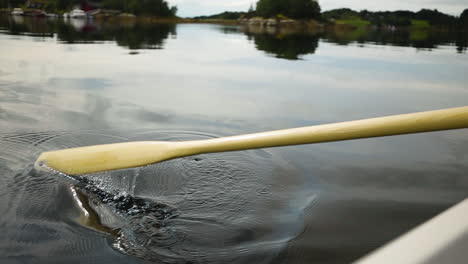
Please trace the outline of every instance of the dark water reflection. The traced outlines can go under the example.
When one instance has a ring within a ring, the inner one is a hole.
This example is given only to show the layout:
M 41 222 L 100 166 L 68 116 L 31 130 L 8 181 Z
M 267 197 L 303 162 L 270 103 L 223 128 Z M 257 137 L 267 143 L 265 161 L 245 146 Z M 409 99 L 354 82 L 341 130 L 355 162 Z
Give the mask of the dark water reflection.
M 369 43 L 380 45 L 390 45 L 408 47 L 412 47 L 425 50 L 436 49 L 440 46 L 456 46 L 456 50 L 461 53 L 465 52 L 468 45 L 468 38 L 466 32 L 452 31 L 422 30 L 398 30 L 394 31 L 384 30 L 378 30 L 373 30 L 338 31 L 327 31 L 324 36 L 326 40 L 343 45 L 347 45 L 353 43 L 353 42 L 362 44 Z
M 150 213 L 143 215 L 127 214 L 91 194 L 79 196 L 79 185 L 69 178 L 51 173 L 34 171 L 31 166 L 39 152 L 60 148 L 137 140 L 183 140 L 198 139 L 466 105 L 468 101 L 468 57 L 462 51 L 466 41 L 448 34 L 411 37 L 407 33 L 371 32 L 354 37 L 336 32 L 316 34 L 244 31 L 239 28 L 213 25 L 160 25 L 91 23 L 73 24 L 56 21 L 17 21 L 3 16 L 0 37 L 0 212 L 0 263 L 349 263 L 466 197 L 468 186 L 468 134 L 463 130 L 315 145 L 195 156 L 161 163 L 141 168 L 88 175 L 100 188 L 116 195 L 127 194 L 176 209 L 174 216 L 163 220 Z M 82 207 L 95 212 L 99 219 L 87 218 Z M 137 56 L 129 56 L 128 48 L 140 50 Z
M 277 58 L 287 59 L 292 60 L 297 60 L 302 55 L 311 54 L 315 53 L 318 46 L 319 40 L 319 35 L 310 34 L 312 35 L 304 34 L 289 34 L 282 36 L 277 36 L 267 33 L 254 34 L 247 32 L 247 36 L 249 40 L 253 40 L 257 49 L 273 55 Z
M 253 26 L 238 27 L 234 26 L 221 26 L 220 31 L 227 34 L 245 34 L 249 40 L 253 40 L 256 48 L 281 59 L 298 60 L 302 55 L 314 54 L 318 46 L 319 40 L 335 43 L 342 45 L 361 44 L 392 45 L 427 50 L 436 49 L 440 46 L 455 46 L 458 53 L 465 53 L 468 46 L 468 38 L 466 32 L 442 30 L 390 30 L 368 29 L 346 30 L 326 30 L 322 32 L 306 32 L 289 29 L 261 28 Z M 176 36 L 176 24 L 158 24 L 138 23 L 132 20 L 112 21 L 101 21 L 74 19 L 66 21 L 59 19 L 54 20 L 0 16 L 0 28 L 10 34 L 35 36 L 44 38 L 53 37 L 55 33 L 58 39 L 66 43 L 93 43 L 105 41 L 115 41 L 118 45 L 132 49 L 162 49 L 166 38 Z
M 396 31 L 376 29 L 338 30 L 331 29 L 320 32 L 305 32 L 292 29 L 261 28 L 253 26 L 247 26 L 240 29 L 232 28 L 225 28 L 221 30 L 225 33 L 243 32 L 248 36 L 249 40 L 253 40 L 257 49 L 261 50 L 274 55 L 279 58 L 294 60 L 299 59 L 302 55 L 315 53 L 320 39 L 324 41 L 343 45 L 358 44 L 389 45 L 407 47 L 426 50 L 436 49 L 440 46 L 456 46 L 457 53 L 465 53 L 468 46 L 468 38 L 466 32 L 453 31 L 421 30 L 396 30 Z
M 159 25 L 137 23 L 134 21 L 122 21 L 106 22 L 78 19 L 73 19 L 65 21 L 61 19 L 56 19 L 50 20 L 41 18 L 15 17 L 2 16 L 0 27 L 8 33 L 15 35 L 26 35 L 45 38 L 53 38 L 55 34 L 58 40 L 69 44 L 80 43 L 95 43 L 107 41 L 114 41 L 120 46 L 126 47 L 130 49 L 162 49 L 165 39 L 176 36 L 176 28 L 175 24 L 157 24 Z

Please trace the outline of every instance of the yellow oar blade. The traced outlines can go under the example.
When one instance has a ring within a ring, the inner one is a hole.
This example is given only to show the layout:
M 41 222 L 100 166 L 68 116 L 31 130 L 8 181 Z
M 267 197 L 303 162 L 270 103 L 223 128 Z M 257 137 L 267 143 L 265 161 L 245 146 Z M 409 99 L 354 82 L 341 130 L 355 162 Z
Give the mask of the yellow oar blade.
M 36 166 L 43 166 L 70 175 L 76 175 L 127 168 L 142 166 L 172 158 L 174 154 L 174 149 L 169 148 L 170 142 L 131 142 L 127 143 L 122 143 L 73 148 L 47 152 L 42 153 L 38 158 L 36 162 Z
M 468 106 L 449 109 L 391 116 L 307 127 L 289 129 L 266 132 L 222 138 L 204 140 L 180 142 L 134 142 L 75 148 L 42 153 L 35 164 L 43 164 L 48 167 L 61 172 L 72 175 L 142 166 L 169 159 L 197 154 L 282 146 L 336 141 L 416 133 L 454 129 L 468 128 Z

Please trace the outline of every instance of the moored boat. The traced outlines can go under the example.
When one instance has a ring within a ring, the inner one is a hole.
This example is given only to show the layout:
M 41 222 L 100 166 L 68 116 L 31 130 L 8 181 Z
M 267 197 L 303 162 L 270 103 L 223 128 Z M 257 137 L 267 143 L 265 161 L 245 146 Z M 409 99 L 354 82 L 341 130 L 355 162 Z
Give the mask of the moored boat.
M 23 10 L 20 8 L 14 8 L 12 12 L 11 11 L 11 15 L 19 16 L 24 14 Z
M 75 9 L 71 11 L 69 15 L 72 18 L 85 18 L 87 16 L 85 12 L 83 10 L 79 9 Z
M 44 11 L 40 10 L 30 10 L 32 11 L 28 11 L 24 12 L 23 16 L 38 17 L 46 17 L 47 15 L 48 14 Z

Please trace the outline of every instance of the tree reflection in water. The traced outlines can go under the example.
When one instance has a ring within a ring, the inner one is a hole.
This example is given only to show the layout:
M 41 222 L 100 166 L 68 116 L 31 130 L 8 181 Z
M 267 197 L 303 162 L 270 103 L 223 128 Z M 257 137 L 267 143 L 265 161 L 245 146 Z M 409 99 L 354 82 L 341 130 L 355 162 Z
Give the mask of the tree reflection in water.
M 319 30 L 314 32 L 295 28 L 285 28 L 250 26 L 219 26 L 218 29 L 225 34 L 245 34 L 249 40 L 252 40 L 256 48 L 279 59 L 296 60 L 307 54 L 314 54 L 319 45 L 319 40 L 341 45 L 360 44 L 387 45 L 410 47 L 418 49 L 430 50 L 445 46 L 456 46 L 456 52 L 465 53 L 468 46 L 468 35 L 464 32 L 445 30 L 415 29 L 389 30 L 373 28 L 360 28 L 352 30 L 334 29 Z M 115 41 L 118 45 L 132 50 L 145 49 L 163 49 L 166 38 L 176 35 L 176 24 L 152 23 L 138 23 L 134 20 L 123 20 L 101 21 L 72 19 L 64 21 L 60 19 L 51 20 L 36 18 L 0 16 L 0 30 L 13 35 L 25 35 L 43 38 L 52 38 L 56 35 L 59 41 L 70 44 L 77 43 L 97 43 L 107 41 Z
M 457 47 L 457 52 L 462 53 L 466 52 L 468 44 L 468 38 L 466 32 L 434 30 L 400 30 L 394 31 L 381 29 L 363 28 L 352 30 L 343 30 L 331 29 L 316 31 L 306 31 L 299 29 L 251 26 L 245 26 L 240 29 L 248 38 L 254 42 L 256 48 L 281 59 L 296 60 L 307 54 L 314 54 L 319 45 L 319 40 L 340 45 L 361 44 L 386 45 L 409 47 L 413 47 L 417 49 L 429 50 L 436 49 L 444 45 Z M 224 27 L 220 30 L 225 34 L 239 32 L 228 27 Z
M 55 34 L 59 41 L 67 44 L 84 43 L 97 43 L 107 41 L 115 41 L 117 45 L 125 47 L 129 49 L 162 49 L 166 39 L 170 36 L 176 36 L 176 24 L 161 24 L 137 23 L 133 20 L 107 21 L 98 21 L 82 19 L 78 19 L 60 20 L 62 19 L 49 20 L 42 18 L 24 18 L 18 19 L 14 17 L 3 16 L 0 20 L 0 29 L 6 31 L 6 33 L 16 35 L 27 35 L 37 37 L 53 38 Z
M 273 28 L 265 28 L 248 26 L 243 28 L 243 29 L 249 40 L 253 40 L 257 49 L 266 52 L 267 54 L 271 54 L 277 58 L 292 60 L 298 60 L 303 55 L 316 53 L 315 52 L 318 47 L 318 44 L 320 37 L 319 33 L 311 32 L 297 31 L 285 29 Z

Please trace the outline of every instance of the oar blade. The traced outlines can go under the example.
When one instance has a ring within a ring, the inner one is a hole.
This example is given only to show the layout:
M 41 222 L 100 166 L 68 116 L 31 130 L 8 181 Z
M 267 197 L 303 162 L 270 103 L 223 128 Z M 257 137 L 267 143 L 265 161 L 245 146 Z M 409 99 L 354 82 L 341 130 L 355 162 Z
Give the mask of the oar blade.
M 74 148 L 45 152 L 40 155 L 36 162 L 36 167 L 43 167 L 48 168 L 70 175 L 78 175 L 104 171 L 121 169 L 142 166 L 171 158 L 173 151 L 170 150 L 170 142 L 129 142 L 127 143 L 122 143 L 102 145 Z

